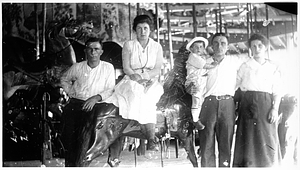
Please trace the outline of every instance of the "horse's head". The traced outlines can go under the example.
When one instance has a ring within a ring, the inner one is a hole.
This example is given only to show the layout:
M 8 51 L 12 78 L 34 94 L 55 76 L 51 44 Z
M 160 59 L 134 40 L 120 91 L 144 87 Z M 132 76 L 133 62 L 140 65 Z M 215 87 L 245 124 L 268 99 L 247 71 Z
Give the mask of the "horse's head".
M 122 127 L 121 119 L 111 118 L 98 118 L 97 120 L 97 124 L 95 130 L 95 139 L 93 145 L 90 147 L 85 156 L 84 162 L 89 162 L 96 158 L 97 157 L 103 155 L 103 154 L 112 143 L 119 137 L 120 137 L 120 131 Z
M 83 132 L 84 135 L 88 134 L 91 130 L 92 132 L 92 140 L 88 143 L 92 142 L 92 146 L 88 148 L 87 152 L 81 154 L 83 155 L 80 156 L 83 156 L 82 161 L 85 163 L 90 162 L 97 157 L 103 154 L 107 149 L 121 134 L 121 130 L 124 129 L 123 124 L 124 119 L 118 116 L 118 108 L 111 104 L 102 103 L 99 105 L 95 107 L 93 116 L 90 118 L 92 119 L 91 124 L 87 124 Z
M 70 42 L 66 36 L 65 34 L 65 30 L 69 27 L 71 27 L 72 20 L 68 20 L 65 22 L 53 22 L 49 24 L 46 36 L 46 57 L 51 59 L 52 60 L 54 65 L 66 65 L 70 66 L 76 62 L 76 58 L 74 50 Z

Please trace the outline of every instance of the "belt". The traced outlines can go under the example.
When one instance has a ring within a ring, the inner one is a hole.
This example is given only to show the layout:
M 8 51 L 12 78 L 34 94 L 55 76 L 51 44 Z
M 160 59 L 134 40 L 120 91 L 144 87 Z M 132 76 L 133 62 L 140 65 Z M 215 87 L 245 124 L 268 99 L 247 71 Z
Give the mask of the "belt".
M 225 95 L 217 96 L 211 95 L 209 96 L 217 99 L 215 100 L 227 100 L 232 98 L 232 96 L 230 95 Z

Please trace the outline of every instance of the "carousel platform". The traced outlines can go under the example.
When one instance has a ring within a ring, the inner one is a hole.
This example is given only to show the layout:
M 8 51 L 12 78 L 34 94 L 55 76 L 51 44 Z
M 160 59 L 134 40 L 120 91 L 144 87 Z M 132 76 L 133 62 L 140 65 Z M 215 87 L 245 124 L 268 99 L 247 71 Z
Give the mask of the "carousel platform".
M 146 151 L 144 155 L 135 156 L 134 151 L 130 151 L 127 149 L 121 152 L 120 159 L 121 163 L 119 164 L 118 168 L 161 168 L 170 168 L 174 167 L 178 168 L 183 167 L 190 168 L 194 168 L 190 162 L 187 157 L 185 150 L 181 147 L 178 148 L 178 155 L 176 159 L 175 141 L 171 140 L 169 147 L 165 150 L 161 152 L 161 151 L 156 152 L 150 151 Z M 53 158 L 51 159 L 47 159 L 43 166 L 40 160 L 9 161 L 3 162 L 3 167 L 64 167 L 64 158 Z M 108 157 L 108 152 L 105 152 L 104 155 L 99 157 L 92 161 L 89 167 L 104 167 L 111 168 L 106 162 Z M 200 159 L 197 160 L 200 166 Z M 198 149 L 198 147 L 195 148 Z

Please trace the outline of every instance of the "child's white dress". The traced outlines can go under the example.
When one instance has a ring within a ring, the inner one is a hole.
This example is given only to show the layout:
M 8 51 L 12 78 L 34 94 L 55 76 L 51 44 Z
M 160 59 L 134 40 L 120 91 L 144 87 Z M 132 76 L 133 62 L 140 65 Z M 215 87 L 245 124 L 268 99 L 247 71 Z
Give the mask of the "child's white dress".
M 199 56 L 195 54 L 191 53 L 190 53 L 188 59 L 186 63 L 187 75 L 185 85 L 185 87 L 188 87 L 192 82 L 197 88 L 197 93 L 192 95 L 192 110 L 193 120 L 197 122 L 198 118 L 200 112 L 201 106 L 204 100 L 204 94 L 206 83 L 207 76 L 204 75 L 207 73 L 207 69 L 202 68 L 205 66 L 206 62 L 206 56 Z

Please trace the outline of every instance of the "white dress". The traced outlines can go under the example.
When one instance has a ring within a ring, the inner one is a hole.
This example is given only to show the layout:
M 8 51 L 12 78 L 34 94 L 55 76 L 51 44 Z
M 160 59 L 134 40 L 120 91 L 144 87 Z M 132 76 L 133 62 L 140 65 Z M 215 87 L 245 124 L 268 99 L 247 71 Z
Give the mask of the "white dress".
M 119 108 L 120 115 L 124 118 L 137 120 L 140 124 L 152 123 L 156 123 L 156 104 L 160 98 L 163 93 L 163 89 L 162 85 L 158 81 L 158 77 L 151 79 L 153 83 L 146 92 L 144 86 L 140 84 L 135 81 L 130 80 L 129 76 L 125 75 L 123 79 L 115 86 L 113 95 L 103 102 L 112 103 Z M 136 73 L 143 75 L 143 73 L 154 68 L 156 61 L 156 56 L 162 55 L 162 48 L 160 44 L 151 39 L 144 50 L 139 42 L 135 39 L 126 42 L 128 47 L 129 47 L 130 51 L 122 51 L 130 54 L 130 59 L 131 67 L 134 71 Z

